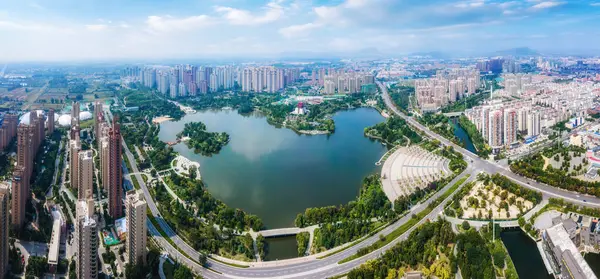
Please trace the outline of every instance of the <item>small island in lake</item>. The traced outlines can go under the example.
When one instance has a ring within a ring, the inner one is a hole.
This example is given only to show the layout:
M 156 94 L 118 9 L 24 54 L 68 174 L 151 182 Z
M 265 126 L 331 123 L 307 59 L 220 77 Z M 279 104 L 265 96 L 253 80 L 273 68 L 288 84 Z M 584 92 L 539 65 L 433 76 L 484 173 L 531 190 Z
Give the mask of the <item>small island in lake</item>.
M 207 132 L 205 124 L 201 122 L 192 122 L 190 123 L 186 123 L 183 131 L 177 134 L 177 139 L 186 143 L 189 148 L 193 148 L 195 153 L 199 153 L 205 156 L 210 156 L 219 152 L 229 141 L 229 135 L 224 132 L 220 133 L 216 132 Z

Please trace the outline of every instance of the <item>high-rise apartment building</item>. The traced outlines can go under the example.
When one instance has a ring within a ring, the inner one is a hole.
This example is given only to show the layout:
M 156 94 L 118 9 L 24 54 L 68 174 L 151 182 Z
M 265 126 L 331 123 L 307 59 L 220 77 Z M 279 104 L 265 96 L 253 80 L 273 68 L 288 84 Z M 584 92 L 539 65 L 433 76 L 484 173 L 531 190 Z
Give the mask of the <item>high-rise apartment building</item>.
M 98 227 L 94 210 L 94 203 L 93 199 L 88 199 L 86 200 L 78 200 L 76 212 L 75 237 L 75 243 L 77 252 L 76 269 L 77 278 L 82 279 L 93 279 L 98 278 L 98 262 L 97 264 L 99 238 L 98 237 Z
M 44 138 L 44 125 L 43 118 L 38 117 L 35 112 L 31 112 L 30 115 L 30 125 L 20 124 L 17 129 L 17 165 L 13 173 L 12 184 L 11 224 L 18 230 L 22 227 L 25 221 L 25 212 L 26 204 L 29 198 L 30 188 L 30 181 L 33 168 L 33 161 L 39 146 Z
M 18 121 L 18 116 L 11 114 L 5 114 L 2 124 L 0 128 L 0 152 L 2 152 L 10 143 L 16 135 L 17 131 Z
M 55 125 L 55 113 L 54 109 L 50 109 L 48 112 L 47 117 L 47 131 L 48 135 L 52 135 L 54 133 Z
M 78 173 L 77 177 L 78 181 L 78 199 L 86 200 L 87 199 L 92 198 L 93 188 L 93 177 L 94 173 L 93 162 L 93 154 L 91 150 L 84 151 L 80 151 L 78 154 Z
M 9 209 L 10 211 L 9 202 L 9 194 L 10 196 L 8 185 L 0 183 L 0 278 L 6 278 L 8 266 L 9 248 Z
M 126 241 L 126 250 L 128 259 L 130 264 L 146 264 L 146 259 L 147 229 L 146 222 L 147 214 L 146 216 L 147 204 L 141 191 L 137 192 L 131 191 L 126 194 L 126 222 L 128 235 Z
M 527 136 L 529 137 L 538 136 L 541 132 L 541 114 L 538 112 L 533 112 L 527 116 Z
M 108 179 L 109 183 L 108 187 L 109 205 L 109 215 L 115 219 L 119 218 L 123 216 L 122 201 L 123 196 L 122 179 L 123 181 L 121 164 L 122 160 L 122 148 L 121 141 L 120 124 L 117 122 L 119 117 L 115 117 L 111 128 L 110 129 L 108 135 L 108 147 L 109 151 L 108 166 Z
M 29 180 L 25 173 L 24 167 L 18 165 L 13 172 L 12 185 L 11 210 L 11 224 L 15 230 L 20 230 L 25 222 L 25 216 L 27 197 L 28 196 L 26 190 L 28 187 Z
M 183 97 L 187 96 L 187 89 L 184 83 L 182 82 L 180 82 L 178 88 L 178 96 Z
M 169 93 L 169 97 L 173 98 L 173 99 L 177 98 L 178 94 L 178 88 L 177 84 L 171 83 L 170 86 Z
M 33 140 L 31 136 L 31 131 L 30 126 L 24 124 L 20 124 L 18 128 L 17 133 L 17 165 L 22 166 L 25 174 L 29 177 L 32 167 L 34 154 L 33 153 Z
M 79 152 L 81 151 L 81 147 L 80 140 L 78 135 L 76 135 L 75 138 L 70 140 L 69 166 L 70 167 L 69 172 L 69 177 L 71 188 L 75 189 L 79 188 Z
M 72 104 L 71 117 L 71 127 L 73 127 L 77 124 L 79 123 L 80 111 L 80 106 L 79 102 L 74 101 Z
M 99 151 L 100 149 L 100 160 L 101 168 L 100 166 L 101 178 L 102 186 L 105 191 L 108 191 L 110 182 L 109 176 L 110 154 L 109 144 L 108 137 L 104 136 L 101 141 Z
M 504 138 L 503 140 L 505 145 L 508 146 L 513 143 L 517 142 L 517 138 L 518 122 L 517 112 L 513 109 L 507 109 L 504 113 L 504 132 L 503 134 Z
M 503 144 L 503 130 L 504 132 L 503 125 L 504 121 L 503 117 L 503 113 L 502 109 L 496 109 L 498 110 L 491 111 L 489 117 L 489 125 L 488 144 L 493 148 L 501 148 Z

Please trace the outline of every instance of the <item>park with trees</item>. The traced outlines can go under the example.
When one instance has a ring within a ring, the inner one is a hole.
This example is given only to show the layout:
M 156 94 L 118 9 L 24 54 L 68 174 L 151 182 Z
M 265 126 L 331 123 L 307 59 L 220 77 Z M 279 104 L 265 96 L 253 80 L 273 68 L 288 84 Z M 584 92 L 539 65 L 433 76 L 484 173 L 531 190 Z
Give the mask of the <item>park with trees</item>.
M 556 187 L 568 190 L 600 197 L 600 182 L 583 180 L 573 176 L 578 174 L 573 172 L 577 165 L 571 166 L 570 162 L 573 157 L 581 154 L 585 154 L 585 150 L 579 147 L 573 146 L 565 147 L 561 143 L 546 148 L 541 152 L 528 156 L 516 161 L 511 162 L 510 167 L 511 171 L 519 175 Z M 554 159 L 558 156 L 564 158 L 559 168 L 552 167 L 552 165 L 548 164 L 544 158 L 550 158 Z

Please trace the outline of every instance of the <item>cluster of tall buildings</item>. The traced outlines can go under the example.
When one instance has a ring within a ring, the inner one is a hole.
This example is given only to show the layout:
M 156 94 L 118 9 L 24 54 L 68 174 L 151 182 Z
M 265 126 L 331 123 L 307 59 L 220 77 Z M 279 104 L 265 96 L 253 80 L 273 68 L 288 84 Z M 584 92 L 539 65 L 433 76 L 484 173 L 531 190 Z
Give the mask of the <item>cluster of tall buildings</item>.
M 26 204 L 30 197 L 30 184 L 33 167 L 33 162 L 37 152 L 45 137 L 45 119 L 42 113 L 38 115 L 36 111 L 29 112 L 29 124 L 20 124 L 17 128 L 17 164 L 13 172 L 12 185 L 11 223 L 14 228 L 18 230 L 23 226 L 25 219 Z
M 16 135 L 18 123 L 18 116 L 13 114 L 5 114 L 2 120 L 0 127 L 0 152 L 2 152 L 10 143 Z
M 363 92 L 363 86 L 373 84 L 375 83 L 375 77 L 371 73 L 365 72 L 347 72 L 340 70 L 329 69 L 327 74 L 323 76 L 319 75 L 319 84 L 323 84 L 323 92 L 326 94 L 351 94 Z M 324 74 L 322 68 L 318 73 Z
M 73 133 L 74 138 L 70 142 L 72 166 L 71 175 L 72 185 L 78 188 L 78 200 L 76 206 L 75 237 L 75 246 L 77 251 L 76 260 L 76 268 L 77 278 L 90 279 L 98 278 L 98 266 L 99 225 L 93 198 L 93 181 L 94 167 L 93 154 L 91 150 L 81 151 L 79 133 Z M 94 126 L 100 158 L 102 185 L 108 193 L 108 214 L 115 219 L 123 217 L 123 181 L 121 158 L 122 149 L 120 127 L 115 117 L 111 126 L 106 122 L 102 104 L 97 101 L 94 106 Z M 141 193 L 131 192 L 125 196 L 126 220 L 128 234 L 126 242 L 126 250 L 130 264 L 145 264 L 147 239 L 146 216 L 146 204 Z M 78 129 L 78 120 L 74 120 L 72 129 Z M 74 109 L 79 104 L 74 104 Z
M 172 98 L 190 96 L 194 96 L 199 93 L 204 94 L 210 92 L 214 92 L 233 89 L 237 84 L 241 87 L 242 91 L 249 92 L 268 92 L 272 93 L 282 89 L 288 84 L 295 82 L 300 78 L 300 69 L 294 68 L 288 68 L 284 69 L 271 66 L 253 67 L 245 67 L 223 66 L 212 67 L 187 65 L 177 65 L 173 67 L 148 67 L 144 68 L 132 67 L 124 69 L 121 74 L 130 80 L 139 82 L 146 87 L 158 89 L 159 92 Z
M 500 105 L 483 106 L 473 110 L 469 110 L 465 112 L 470 121 L 474 123 L 481 134 L 483 139 L 487 141 L 489 146 L 495 149 L 504 147 L 508 147 L 517 142 L 517 134 L 521 132 L 527 132 L 528 135 L 535 136 L 539 135 L 540 131 L 540 114 L 536 112 L 531 112 L 524 108 L 518 109 L 508 107 L 504 107 Z
M 100 169 L 102 186 L 108 193 L 108 214 L 115 219 L 123 217 L 123 208 L 122 204 L 123 194 L 123 175 L 121 165 L 122 151 L 120 125 L 117 118 L 113 118 L 112 127 L 107 123 L 105 117 L 102 104 L 97 101 L 94 106 L 94 120 L 97 149 L 100 156 Z
M 550 77 L 537 75 L 519 74 L 504 74 L 504 89 L 495 90 L 491 93 L 493 99 L 487 101 L 481 105 L 465 111 L 465 115 L 475 124 L 485 140 L 493 147 L 507 147 L 516 142 L 514 130 L 528 139 L 537 137 L 544 129 L 571 118 L 584 118 L 588 110 L 594 108 L 595 100 L 600 93 L 600 85 L 587 81 L 583 82 L 557 83 Z M 516 116 L 516 129 L 515 126 L 515 114 Z
M 513 59 L 505 58 L 493 58 L 495 59 L 484 60 L 478 61 L 476 65 L 477 70 L 482 72 L 503 73 L 517 73 L 521 71 L 521 65 Z
M 507 74 L 503 75 L 503 83 L 505 90 L 512 96 L 518 96 L 526 88 L 532 83 L 532 75 L 528 74 Z
M 427 79 L 419 79 L 415 81 L 415 95 L 418 104 L 422 112 L 433 112 L 448 104 L 470 95 L 475 94 L 477 89 L 481 86 L 479 72 L 475 70 L 457 69 L 449 73 L 438 72 L 435 78 Z
M 271 66 L 264 66 L 260 67 L 247 67 L 240 70 L 239 81 L 242 91 L 247 92 L 263 92 L 274 93 L 285 88 L 289 84 L 296 82 L 300 76 L 300 70 L 295 68 L 288 68 L 284 69 Z
M 69 166 L 70 170 L 69 174 L 69 178 L 72 188 L 78 189 L 78 199 L 87 199 L 92 198 L 93 188 L 93 181 L 94 169 L 93 154 L 91 150 L 82 150 L 80 135 L 79 116 L 79 103 L 74 101 L 71 113 L 71 125 L 69 147 Z
M 0 150 L 1 152 L 16 135 L 17 139 L 17 163 L 12 175 L 12 190 L 8 184 L 0 183 L 0 278 L 4 278 L 7 274 L 9 246 L 9 227 L 12 226 L 15 230 L 19 231 L 25 223 L 25 218 L 26 204 L 30 198 L 30 182 L 33 169 L 33 164 L 37 151 L 44 140 L 45 136 L 45 119 L 42 113 L 38 114 L 35 110 L 29 113 L 29 124 L 22 124 L 18 125 L 19 120 L 17 115 L 9 114 L 5 114 L 0 129 Z M 53 119 L 48 118 L 48 134 L 54 131 L 53 111 L 51 110 L 47 115 Z

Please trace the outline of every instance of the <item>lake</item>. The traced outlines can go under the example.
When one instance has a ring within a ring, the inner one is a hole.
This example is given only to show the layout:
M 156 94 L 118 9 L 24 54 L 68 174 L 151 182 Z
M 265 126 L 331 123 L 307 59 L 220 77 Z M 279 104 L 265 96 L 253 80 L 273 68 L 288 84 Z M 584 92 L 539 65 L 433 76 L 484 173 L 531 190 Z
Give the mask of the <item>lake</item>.
M 336 132 L 330 135 L 299 135 L 288 128 L 277 128 L 267 123 L 265 117 L 258 114 L 242 115 L 232 110 L 209 110 L 187 115 L 177 122 L 162 122 L 159 137 L 164 142 L 175 140 L 176 134 L 182 131 L 185 123 L 199 121 L 204 122 L 209 132 L 227 132 L 232 140 L 217 154 L 209 158 L 195 153 L 182 143 L 175 145 L 174 149 L 182 155 L 200 163 L 201 175 L 210 193 L 230 206 L 258 215 L 268 228 L 288 227 L 292 225 L 297 214 L 310 207 L 344 204 L 354 199 L 358 194 L 363 178 L 371 174 L 379 173 L 380 169 L 374 164 L 386 151 L 385 146 L 364 136 L 364 128 L 386 120 L 373 108 L 360 108 L 352 110 L 339 112 L 333 116 L 336 126 Z

